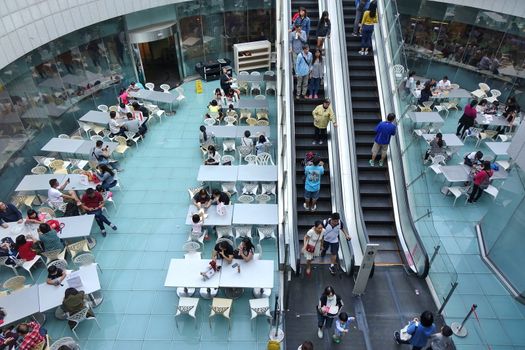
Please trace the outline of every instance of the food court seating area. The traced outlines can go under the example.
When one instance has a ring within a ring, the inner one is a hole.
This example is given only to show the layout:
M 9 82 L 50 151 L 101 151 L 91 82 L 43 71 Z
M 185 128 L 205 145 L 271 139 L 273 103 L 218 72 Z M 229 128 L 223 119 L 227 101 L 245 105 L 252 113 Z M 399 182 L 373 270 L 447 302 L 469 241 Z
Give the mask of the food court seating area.
M 214 166 L 228 169 L 232 178 L 225 182 L 220 179 L 201 179 L 202 158 L 199 146 L 199 127 L 202 123 L 201 115 L 218 83 L 204 83 L 204 92 L 196 95 L 194 84 L 188 83 L 181 87 L 184 95 L 195 103 L 174 103 L 175 113 L 164 113 L 162 118 L 149 117 L 147 136 L 136 144 L 127 141 L 110 140 L 106 131 L 93 128 L 94 123 L 80 126 L 79 132 L 74 135 L 65 135 L 49 141 L 35 157 L 35 165 L 31 175 L 46 176 L 40 181 L 22 180 L 12 200 L 24 214 L 29 206 L 65 223 L 61 236 L 67 244 L 63 251 L 41 253 L 31 267 L 20 266 L 14 270 L 26 280 L 21 284 L 31 286 L 9 294 L 11 298 L 22 293 L 30 293 L 21 300 L 32 300 L 34 311 L 45 315 L 45 324 L 51 343 L 63 337 L 74 337 L 83 349 L 176 348 L 199 342 L 206 348 L 223 349 L 251 344 L 266 345 L 278 282 L 276 245 L 277 203 L 275 184 L 277 173 L 273 158 L 274 146 L 269 147 L 267 156 L 253 162 L 239 161 L 238 151 L 228 153 L 235 157 L 231 166 Z M 90 214 L 76 217 L 62 217 L 62 208 L 51 208 L 46 204 L 47 180 L 52 177 L 63 181 L 70 177 L 73 189 L 82 194 L 85 188 L 94 186 L 80 171 L 89 169 L 94 165 L 89 156 L 90 146 L 101 137 L 123 170 L 117 174 L 119 187 L 112 189 L 111 203 L 106 202 L 104 213 L 119 228 L 115 231 L 108 229 L 107 237 L 102 237 Z M 178 297 L 177 288 L 165 286 L 172 260 L 199 253 L 202 263 L 208 264 L 213 247 L 219 235 L 233 241 L 244 235 L 250 235 L 257 248 L 257 259 L 241 267 L 240 276 L 250 276 L 251 267 L 265 274 L 267 280 L 256 283 L 250 278 L 238 280 L 239 273 L 231 269 L 215 276 L 219 282 L 214 299 L 205 299 L 207 290 L 198 289 L 193 295 Z M 188 188 L 202 187 L 228 189 L 234 192 L 227 220 L 223 225 L 212 225 L 213 210 L 204 222 L 210 236 L 210 241 L 188 242 L 188 213 L 192 211 L 188 201 Z M 45 284 L 47 264 L 59 264 L 79 275 L 97 322 L 82 319 L 74 334 L 69 328 L 66 321 L 55 319 L 54 310 L 61 303 L 67 284 L 57 287 Z M 268 120 L 267 136 L 275 135 L 275 97 L 266 96 Z M 0 266 L 0 277 L 3 283 L 16 275 L 13 269 Z M 0 306 L 6 308 L 9 315 L 16 316 L 10 300 L 0 298 Z M 253 217 L 262 208 L 276 215 Z M 251 96 L 241 95 L 240 100 L 254 100 Z M 163 110 L 169 111 L 169 105 L 156 104 Z M 224 288 L 232 289 L 233 294 L 225 294 Z M 241 201 L 240 196 L 248 196 L 251 200 Z M 149 108 L 146 100 L 138 99 Z M 222 138 L 216 134 L 216 140 L 222 142 Z M 254 115 L 255 109 L 247 105 Z M 241 122 L 239 129 L 247 125 Z M 222 124 L 215 127 L 229 127 Z

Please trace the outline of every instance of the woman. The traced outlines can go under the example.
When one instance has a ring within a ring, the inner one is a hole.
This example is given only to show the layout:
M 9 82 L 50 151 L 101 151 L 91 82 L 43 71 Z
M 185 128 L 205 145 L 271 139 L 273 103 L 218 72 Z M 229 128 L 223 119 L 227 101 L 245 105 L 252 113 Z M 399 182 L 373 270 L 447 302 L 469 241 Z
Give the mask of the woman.
M 413 91 L 416 89 L 415 80 L 414 75 L 415 77 L 415 72 L 413 71 L 412 70 L 409 74 L 407 79 L 405 83 L 405 92 L 407 97 L 411 96 Z
M 216 118 L 214 119 L 222 120 L 223 115 L 222 114 L 221 107 L 218 103 L 217 100 L 213 100 L 209 103 L 208 108 L 209 114 L 208 112 L 207 117 Z
M 425 158 L 425 162 L 430 156 L 434 157 L 436 155 L 441 154 L 446 155 L 446 144 L 444 140 L 443 141 L 443 137 L 442 133 L 437 133 L 435 137 L 430 143 L 430 148 L 426 151 Z
M 128 97 L 129 99 L 128 93 L 126 89 L 121 89 L 119 93 L 118 99 L 118 103 L 119 105 L 123 104 L 126 106 L 129 102 Z
M 42 243 L 44 251 L 62 250 L 64 249 L 64 245 L 58 236 L 56 231 L 52 229 L 47 223 L 43 223 L 39 225 L 38 231 L 40 235 L 40 242 Z
M 303 253 L 306 259 L 306 270 L 305 272 L 308 277 L 311 275 L 311 262 L 315 257 L 319 256 L 321 251 L 323 247 L 323 238 L 325 230 L 322 221 L 316 220 L 314 225 L 307 233 L 304 238 L 303 243 Z
M 212 200 L 210 196 L 207 191 L 203 188 L 201 188 L 194 196 L 192 200 L 194 205 L 199 209 L 204 208 L 208 208 L 212 205 Z
M 310 68 L 310 84 L 309 89 L 310 93 L 309 98 L 312 99 L 312 98 L 319 99 L 318 94 L 321 80 L 324 75 L 324 68 L 320 49 L 316 49 L 311 67 Z
M 324 42 L 326 37 L 330 37 L 331 27 L 331 23 L 329 18 L 328 11 L 324 11 L 318 23 L 317 32 L 317 48 L 318 50 L 322 50 L 324 45 Z
M 477 165 L 482 164 L 483 153 L 480 151 L 472 151 L 474 152 L 467 153 L 464 157 L 464 164 L 471 167 L 474 165 Z
M 360 55 L 368 55 L 368 50 L 372 48 L 372 36 L 374 29 L 374 24 L 378 23 L 377 6 L 376 1 L 372 1 L 369 6 L 368 10 L 364 12 L 360 30 L 361 34 L 361 49 L 359 52 Z
M 236 250 L 234 250 L 234 258 L 237 259 L 242 259 L 246 262 L 252 260 L 254 256 L 255 248 L 253 244 L 250 239 L 251 238 L 245 237 L 244 237 Z
M 208 148 L 207 157 L 204 163 L 206 165 L 219 165 L 221 157 L 219 153 L 217 152 L 215 147 L 213 145 L 209 145 Z
M 471 203 L 476 202 L 480 198 L 482 194 L 484 189 L 488 188 L 490 183 L 490 179 L 494 173 L 492 169 L 491 170 L 491 165 L 490 161 L 483 161 L 483 169 L 479 171 L 474 175 L 472 191 L 467 202 Z
M 207 150 L 207 147 L 214 144 L 214 134 L 211 132 L 207 132 L 206 126 L 202 125 L 199 127 L 200 133 L 199 138 L 201 149 L 202 147 L 203 151 Z
M 46 222 L 43 220 L 45 219 L 45 215 L 41 216 L 33 209 L 29 209 L 28 208 L 27 213 L 26 223 L 31 224 L 37 224 L 39 225 Z
M 115 173 L 114 172 L 108 165 L 104 164 L 99 164 L 97 167 L 97 172 L 96 170 L 95 174 L 100 181 L 100 184 L 103 188 L 106 191 L 113 187 L 117 184 L 117 180 L 113 177 L 115 177 Z
M 15 248 L 18 253 L 18 257 L 23 260 L 30 261 L 34 259 L 36 255 L 35 251 L 33 251 L 32 247 L 34 242 L 31 240 L 26 240 L 26 238 L 24 235 L 20 235 L 16 237 L 15 246 Z
M 257 155 L 258 155 L 264 152 L 267 152 L 268 148 L 272 145 L 271 144 L 267 138 L 263 135 L 260 135 L 257 142 L 255 146 L 256 154 Z
M 465 133 L 468 129 L 474 125 L 477 114 L 476 106 L 478 102 L 476 100 L 472 100 L 470 103 L 465 106 L 463 116 L 459 120 L 456 135 L 463 139 Z
M 420 97 L 418 100 L 418 104 L 423 106 L 423 102 L 425 102 L 429 101 L 431 96 L 432 96 L 431 85 L 428 81 L 424 86 L 422 90 L 421 89 Z
M 429 337 L 435 332 L 435 328 L 433 316 L 432 312 L 428 311 L 424 311 L 420 316 L 420 319 L 415 318 L 413 321 L 410 321 L 407 332 L 412 335 L 411 339 L 407 342 L 401 341 L 399 332 L 394 332 L 394 337 L 397 344 L 412 344 L 412 350 L 420 350 L 424 348 L 427 344 Z
M 74 288 L 67 288 L 64 297 L 63 302 L 60 309 L 64 313 L 71 315 L 73 315 L 78 312 L 87 307 L 85 303 L 85 293 Z M 90 307 L 87 313 L 87 317 L 93 317 L 95 316 Z M 77 324 L 70 320 L 68 323 L 71 329 Z M 57 308 L 55 315 L 59 318 L 59 313 Z M 64 315 L 62 319 L 64 319 L 68 316 Z
M 332 286 L 327 286 L 324 291 L 319 300 L 317 308 L 318 322 L 318 337 L 323 339 L 323 327 L 331 328 L 333 321 L 334 317 L 338 314 L 343 305 L 343 303 L 340 296 L 336 295 L 336 294 Z
M 305 32 L 307 38 L 308 38 L 310 29 L 310 19 L 307 15 L 307 11 L 304 7 L 300 7 L 299 11 L 299 15 L 294 21 L 292 25 L 292 29 L 293 28 L 298 25 L 302 28 L 300 29 Z

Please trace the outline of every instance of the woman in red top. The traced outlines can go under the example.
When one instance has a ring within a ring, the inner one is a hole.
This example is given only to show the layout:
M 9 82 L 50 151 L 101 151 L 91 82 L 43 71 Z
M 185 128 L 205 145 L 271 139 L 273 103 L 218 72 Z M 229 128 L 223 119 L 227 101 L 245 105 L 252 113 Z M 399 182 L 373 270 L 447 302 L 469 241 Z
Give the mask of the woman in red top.
M 462 139 L 464 135 L 464 134 L 469 128 L 473 126 L 477 115 L 477 111 L 475 107 L 479 103 L 475 100 L 472 100 L 471 103 L 465 106 L 463 115 L 459 120 L 459 122 L 457 130 L 456 135 L 461 137 Z
M 33 244 L 33 241 L 25 239 L 27 238 L 23 235 L 19 235 L 18 237 L 17 235 L 15 246 L 18 253 L 19 258 L 24 259 L 22 260 L 30 261 L 34 259 L 36 255 L 36 253 L 31 249 Z
M 493 172 L 490 161 L 484 161 L 483 165 L 483 169 L 477 172 L 474 177 L 473 182 L 473 186 L 472 191 L 468 200 L 470 203 L 475 202 L 480 198 L 482 194 L 484 189 L 488 188 Z

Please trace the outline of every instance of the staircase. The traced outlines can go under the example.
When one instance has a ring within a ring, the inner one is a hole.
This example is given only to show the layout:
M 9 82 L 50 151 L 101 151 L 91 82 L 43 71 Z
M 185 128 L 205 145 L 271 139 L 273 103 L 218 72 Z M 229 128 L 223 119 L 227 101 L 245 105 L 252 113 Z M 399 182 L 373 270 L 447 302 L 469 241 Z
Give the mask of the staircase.
M 375 134 L 374 128 L 381 120 L 381 116 L 373 55 L 371 50 L 367 56 L 359 55 L 360 45 L 360 38 L 352 35 L 355 16 L 355 0 L 343 0 L 343 6 L 346 40 L 346 44 L 353 115 L 354 135 L 356 150 L 360 196 L 360 201 L 369 241 L 381 245 L 375 261 L 377 265 L 402 265 L 401 251 L 398 240 L 393 210 L 387 166 L 379 167 L 376 162 L 376 167 L 370 166 L 371 150 Z

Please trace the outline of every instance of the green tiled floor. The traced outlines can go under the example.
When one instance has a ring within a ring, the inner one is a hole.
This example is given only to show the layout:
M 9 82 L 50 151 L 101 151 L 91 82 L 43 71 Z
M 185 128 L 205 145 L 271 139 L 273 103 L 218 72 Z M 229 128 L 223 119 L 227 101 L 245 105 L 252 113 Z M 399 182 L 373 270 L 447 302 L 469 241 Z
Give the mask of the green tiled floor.
M 525 338 L 523 330 L 525 326 L 525 306 L 515 301 L 480 258 L 475 226 L 485 215 L 493 199 L 486 194 L 475 204 L 465 204 L 465 197 L 459 198 L 454 208 L 452 205 L 454 198 L 450 196 L 445 197 L 439 192 L 443 182 L 443 176 L 435 176 L 431 173 L 412 184 L 418 213 L 424 214 L 428 208 L 432 210 L 432 219 L 422 219 L 418 224 L 427 251 L 430 255 L 436 242 L 441 242 L 442 246 L 438 256 L 442 258 L 436 260 L 430 271 L 430 276 L 439 296 L 443 298 L 450 288 L 450 267 L 443 266 L 448 260 L 457 273 L 458 287 L 445 308 L 446 322 L 461 321 L 473 304 L 478 304 L 477 312 L 479 323 L 474 317 L 467 322 L 469 334 L 466 338 L 455 338 L 456 346 L 462 350 L 487 348 L 488 343 L 492 349 L 525 349 Z M 422 164 L 422 155 L 427 146 L 422 140 L 416 140 L 406 153 L 409 158 L 411 178 L 415 178 L 425 168 Z M 443 133 L 454 133 L 462 111 L 452 111 L 441 129 Z M 457 164 L 462 161 L 459 155 L 474 150 L 475 143 L 472 139 L 446 164 Z M 492 152 L 483 143 L 479 149 L 487 156 L 492 156 Z M 430 225 L 431 230 L 422 230 L 426 225 Z M 463 107 L 466 101 L 462 101 Z
M 101 329 L 93 322 L 86 321 L 77 328 L 82 348 L 87 350 L 124 349 L 188 349 L 265 349 L 269 330 L 268 320 L 260 319 L 251 323 L 248 302 L 251 296 L 251 290 L 246 290 L 243 297 L 234 301 L 232 312 L 232 329 L 228 334 L 227 323 L 220 318 L 213 319 L 211 330 L 208 321 L 210 301 L 201 299 L 197 313 L 197 324 L 193 319 L 185 317 L 179 318 L 179 330 L 176 326 L 174 315 L 176 310 L 177 298 L 175 289 L 163 287 L 170 258 L 183 258 L 182 245 L 187 237 L 188 227 L 184 224 L 189 203 L 187 188 L 198 185 L 196 178 L 202 157 L 198 145 L 198 132 L 208 103 L 218 82 L 204 83 L 204 93 L 200 95 L 194 94 L 194 83 L 185 84 L 186 101 L 177 110 L 176 116 L 165 117 L 160 124 L 156 119 L 151 123 L 146 139 L 137 147 L 132 147 L 122 162 L 125 171 L 119 174 L 123 191 L 116 190 L 114 196 L 116 207 L 108 206 L 110 220 L 118 226 L 118 231 L 109 230 L 107 237 L 103 238 L 97 228 L 92 229 L 98 243 L 93 252 L 103 271 L 100 276 L 104 302 L 95 310 Z M 58 321 L 49 311 L 46 326 L 53 339 L 72 335 L 65 321 Z M 263 244 L 264 259 L 277 259 L 274 240 L 266 240 Z M 274 124 L 276 114 L 275 97 L 270 97 L 270 111 Z M 204 244 L 203 257 L 210 257 L 212 242 Z M 40 275 L 39 282 L 44 280 L 43 267 L 33 275 Z M 275 136 L 275 124 L 271 133 Z

